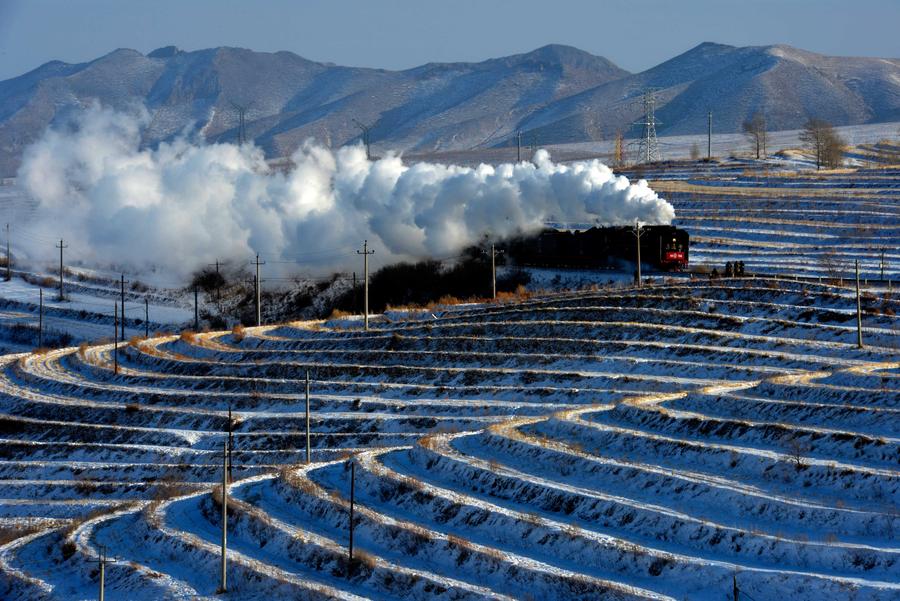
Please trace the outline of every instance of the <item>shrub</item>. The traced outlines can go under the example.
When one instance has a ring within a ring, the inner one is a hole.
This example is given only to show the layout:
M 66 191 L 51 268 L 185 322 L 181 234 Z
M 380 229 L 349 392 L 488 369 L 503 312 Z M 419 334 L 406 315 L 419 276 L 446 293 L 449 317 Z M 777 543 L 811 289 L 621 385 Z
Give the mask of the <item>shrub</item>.
M 76 546 L 73 540 L 65 540 L 62 545 L 61 550 L 62 558 L 64 562 L 69 559 L 76 553 Z

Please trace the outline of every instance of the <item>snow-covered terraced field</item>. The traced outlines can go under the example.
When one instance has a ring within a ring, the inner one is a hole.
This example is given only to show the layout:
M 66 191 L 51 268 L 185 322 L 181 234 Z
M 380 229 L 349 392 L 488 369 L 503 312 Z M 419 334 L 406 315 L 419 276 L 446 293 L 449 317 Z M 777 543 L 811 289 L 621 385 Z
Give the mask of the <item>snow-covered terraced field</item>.
M 863 327 L 866 348 L 856 348 L 855 296 L 846 288 L 820 283 L 750 278 L 660 283 L 637 290 L 622 287 L 542 296 L 518 303 L 460 306 L 422 318 L 375 320 L 369 333 L 347 328 L 349 321 L 295 323 L 229 332 L 137 339 L 120 351 L 116 375 L 110 344 L 0 358 L 0 598 L 95 599 L 98 584 L 97 553 L 102 546 L 114 560 L 106 569 L 107 599 L 211 599 L 218 586 L 222 460 L 229 406 L 233 410 L 234 442 L 228 555 L 229 599 L 729 599 L 735 587 L 749 599 L 897 599 L 900 591 L 900 323 L 892 314 L 900 303 L 887 297 L 869 301 Z M 355 563 L 347 562 L 351 460 L 355 467 Z M 311 372 L 311 463 L 305 463 L 305 376 Z
M 854 260 L 859 259 L 862 279 L 895 284 L 900 280 L 900 168 L 890 167 L 821 174 L 814 171 L 790 172 L 776 166 L 766 173 L 759 165 L 728 163 L 708 166 L 693 163 L 677 168 L 646 169 L 641 175 L 652 181 L 652 186 L 675 206 L 677 223 L 691 233 L 691 263 L 715 265 L 721 273 L 726 261 L 745 261 L 747 272 L 796 275 L 801 277 L 845 279 L 854 277 Z

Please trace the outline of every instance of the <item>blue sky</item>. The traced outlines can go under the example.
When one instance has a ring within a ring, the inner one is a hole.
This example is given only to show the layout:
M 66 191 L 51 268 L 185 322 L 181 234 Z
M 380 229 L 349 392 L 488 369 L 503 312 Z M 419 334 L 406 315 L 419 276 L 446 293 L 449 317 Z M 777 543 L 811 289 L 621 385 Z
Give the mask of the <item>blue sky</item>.
M 896 34 L 900 16 L 900 0 L 460 0 L 329 0 L 152 0 L 0 0 L 0 80 L 15 76 L 54 59 L 75 62 L 90 60 L 121 46 L 145 52 L 170 43 L 189 50 L 222 45 L 240 46 L 262 51 L 289 50 L 310 59 L 347 65 L 399 69 L 431 61 L 474 61 L 530 50 L 548 43 L 568 44 L 604 56 L 630 71 L 640 71 L 705 41 L 742 45 L 785 43 L 825 54 L 900 57 L 900 37 Z

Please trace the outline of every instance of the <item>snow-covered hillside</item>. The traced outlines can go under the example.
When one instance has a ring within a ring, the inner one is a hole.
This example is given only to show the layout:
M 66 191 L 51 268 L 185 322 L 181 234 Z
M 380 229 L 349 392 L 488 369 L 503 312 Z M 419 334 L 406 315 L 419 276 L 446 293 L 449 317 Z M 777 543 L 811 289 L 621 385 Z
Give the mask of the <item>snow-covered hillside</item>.
M 552 44 L 526 53 L 471 63 L 430 63 L 402 71 L 347 67 L 311 61 L 288 52 L 265 53 L 225 47 L 186 52 L 170 46 L 147 54 L 121 48 L 90 62 L 72 65 L 55 61 L 0 84 L 0 176 L 15 175 L 24 148 L 40 136 L 48 125 L 64 123 L 68 117 L 94 102 L 118 110 L 146 107 L 150 121 L 143 141 L 152 145 L 187 131 L 214 142 L 238 140 L 239 106 L 246 107 L 246 135 L 273 157 L 287 156 L 309 137 L 331 148 L 362 140 L 360 123 L 369 128 L 375 154 L 397 151 L 427 152 L 515 146 L 516 132 L 523 132 L 522 143 L 545 145 L 611 139 L 618 130 L 628 134 L 643 111 L 642 91 L 656 88 L 659 133 L 684 135 L 706 131 L 707 110 L 714 113 L 716 132 L 737 132 L 748 117 L 760 111 L 772 130 L 798 128 L 812 116 L 840 125 L 869 124 L 900 119 L 900 63 L 897 58 L 828 57 L 785 46 L 741 47 L 705 43 L 641 73 L 630 74 L 608 60 L 568 46 Z
M 70 303 L 48 304 L 48 316 L 61 329 L 67 322 L 91 344 L 0 356 L 0 598 L 89 600 L 99 589 L 98 553 L 106 553 L 105 584 L 108 599 L 214 599 L 220 580 L 222 448 L 231 441 L 227 567 L 229 599 L 729 599 L 735 593 L 755 601 L 886 600 L 900 597 L 897 533 L 900 526 L 900 321 L 895 290 L 900 280 L 900 171 L 888 165 L 817 173 L 789 157 L 771 161 L 673 162 L 626 172 L 644 178 L 675 206 L 677 224 L 692 233 L 691 274 L 651 274 L 641 289 L 609 272 L 535 272 L 531 288 L 556 288 L 496 302 L 395 310 L 373 317 L 371 332 L 362 332 L 359 315 L 223 331 L 134 337 L 116 347 L 108 341 L 116 292 L 114 275 L 87 271 L 72 280 Z M 34 318 L 36 286 L 21 279 L 53 276 L 51 266 L 0 281 L 1 323 Z M 182 324 L 193 316 L 184 293 L 148 279 L 148 291 L 128 291 L 126 316 L 141 308 L 142 295 L 153 295 L 152 314 Z M 705 272 L 741 260 L 751 277 L 710 279 Z M 858 331 L 854 261 L 861 267 L 861 327 Z M 9 192 L 2 202 L 26 216 L 29 203 Z M 348 561 L 352 473 L 354 562 Z M 306 373 L 311 377 L 310 415 L 306 414 Z M 130 322 L 126 338 L 141 333 L 141 323 Z M 309 417 L 311 462 L 305 461 Z
M 218 588 L 222 455 L 229 407 L 234 416 L 233 482 L 229 485 L 228 580 L 231 598 L 598 599 L 723 599 L 737 587 L 753 599 L 895 599 L 900 591 L 895 533 L 900 525 L 897 420 L 899 334 L 895 300 L 867 299 L 863 332 L 867 348 L 856 349 L 853 292 L 843 287 L 770 279 L 734 279 L 555 294 L 518 303 L 460 307 L 430 315 L 374 320 L 372 332 L 362 333 L 348 322 L 293 324 L 134 342 L 121 351 L 116 374 L 110 345 L 4 357 L 0 374 L 3 437 L 2 521 L 14 539 L 0 547 L 0 571 L 5 598 L 89 599 L 98 588 L 97 553 L 107 552 L 106 591 L 109 598 L 207 598 Z M 312 463 L 305 464 L 304 377 L 312 374 Z M 354 563 L 347 564 L 351 461 L 354 465 Z

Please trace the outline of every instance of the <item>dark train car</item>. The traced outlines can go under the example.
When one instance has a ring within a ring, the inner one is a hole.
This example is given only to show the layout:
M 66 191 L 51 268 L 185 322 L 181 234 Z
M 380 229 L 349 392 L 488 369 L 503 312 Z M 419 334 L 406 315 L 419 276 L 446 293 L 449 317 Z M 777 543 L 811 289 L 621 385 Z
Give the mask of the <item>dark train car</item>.
M 597 227 L 582 231 L 547 229 L 535 235 L 519 237 L 508 242 L 506 251 L 510 259 L 516 264 L 526 266 L 586 268 L 611 268 L 623 260 L 634 262 L 636 255 L 636 238 L 630 226 Z M 686 267 L 689 260 L 689 233 L 674 226 L 655 225 L 643 227 L 641 235 L 641 262 L 665 270 L 678 270 Z

